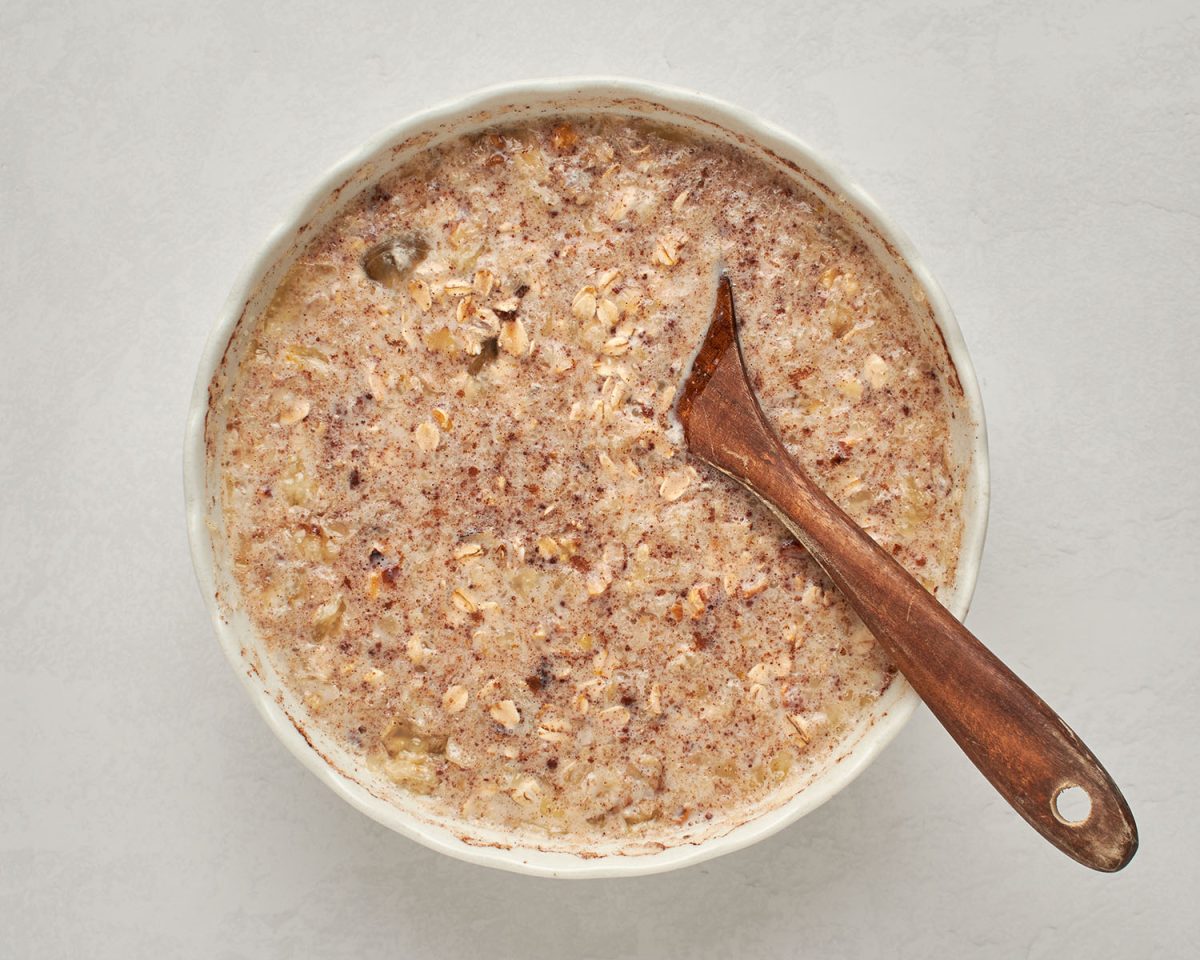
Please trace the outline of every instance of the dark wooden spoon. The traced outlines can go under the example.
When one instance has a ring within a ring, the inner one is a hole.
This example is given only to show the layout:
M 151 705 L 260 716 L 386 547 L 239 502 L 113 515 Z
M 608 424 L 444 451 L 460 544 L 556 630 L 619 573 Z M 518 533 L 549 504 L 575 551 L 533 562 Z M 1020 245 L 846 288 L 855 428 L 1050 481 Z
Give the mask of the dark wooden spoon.
M 746 374 L 738 337 L 730 280 L 722 276 L 709 330 L 682 391 L 677 410 L 691 452 L 741 484 L 768 505 L 829 575 L 888 654 L 965 753 L 1007 801 L 1045 838 L 1080 863 L 1101 871 L 1118 871 L 1130 861 L 1138 846 L 1136 827 L 1126 799 L 1094 755 L 1056 714 L 845 513 L 822 492 L 791 457 L 765 418 Z M 1091 803 L 1087 813 L 1074 821 L 1059 806 L 1060 793 L 1082 787 Z

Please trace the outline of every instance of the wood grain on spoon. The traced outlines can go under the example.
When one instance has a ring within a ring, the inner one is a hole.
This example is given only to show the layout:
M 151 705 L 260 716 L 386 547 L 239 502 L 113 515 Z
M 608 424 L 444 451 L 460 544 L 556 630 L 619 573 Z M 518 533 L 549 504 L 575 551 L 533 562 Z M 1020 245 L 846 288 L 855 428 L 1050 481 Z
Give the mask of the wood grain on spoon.
M 1128 803 L 1096 757 L 1055 713 L 847 515 L 822 492 L 790 456 L 764 416 L 747 377 L 739 343 L 730 280 L 722 276 L 711 325 L 681 394 L 677 410 L 691 452 L 738 482 L 769 505 L 836 584 L 897 666 L 972 761 L 1013 807 L 1048 840 L 1079 862 L 1101 871 L 1117 871 L 1127 864 L 1137 850 L 1137 831 Z M 1073 786 L 1085 790 L 1091 806 L 1085 818 L 1071 823 L 1057 808 L 1059 793 Z

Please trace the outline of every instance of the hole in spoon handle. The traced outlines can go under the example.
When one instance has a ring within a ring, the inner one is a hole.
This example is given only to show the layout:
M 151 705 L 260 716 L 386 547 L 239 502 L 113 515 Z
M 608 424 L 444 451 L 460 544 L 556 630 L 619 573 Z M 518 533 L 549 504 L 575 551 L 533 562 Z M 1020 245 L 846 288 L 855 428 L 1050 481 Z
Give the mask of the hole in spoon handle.
M 1067 784 L 1060 788 L 1052 798 L 1052 810 L 1059 821 L 1068 826 L 1082 826 L 1088 821 L 1091 811 L 1091 798 L 1085 788 L 1072 784 Z

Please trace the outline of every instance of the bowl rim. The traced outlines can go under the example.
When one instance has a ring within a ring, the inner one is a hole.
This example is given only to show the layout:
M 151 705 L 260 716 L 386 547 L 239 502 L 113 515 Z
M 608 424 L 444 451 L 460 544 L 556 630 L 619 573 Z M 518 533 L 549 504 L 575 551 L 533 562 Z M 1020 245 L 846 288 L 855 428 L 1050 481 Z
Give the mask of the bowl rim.
M 588 98 L 646 101 L 686 115 L 697 115 L 746 138 L 819 179 L 865 219 L 918 281 L 957 374 L 975 431 L 969 475 L 974 487 L 972 502 L 963 501 L 964 525 L 952 612 L 961 619 L 966 614 L 976 584 L 987 527 L 990 487 L 986 423 L 977 379 L 960 328 L 943 291 L 912 244 L 857 182 L 799 137 L 745 109 L 686 88 L 615 76 L 581 76 L 513 81 L 484 87 L 415 113 L 385 128 L 331 166 L 293 205 L 240 272 L 210 332 L 200 360 L 186 424 L 183 454 L 184 495 L 190 550 L 199 585 L 221 646 L 263 719 L 296 758 L 344 800 L 379 823 L 434 850 L 468 862 L 536 876 L 579 878 L 645 875 L 680 868 L 747 847 L 775 833 L 816 809 L 855 779 L 908 722 L 920 699 L 900 674 L 892 684 L 890 705 L 839 760 L 785 803 L 765 811 L 719 835 L 649 853 L 585 857 L 515 845 L 508 848 L 471 843 L 372 794 L 325 760 L 248 669 L 239 635 L 223 617 L 216 595 L 216 565 L 206 509 L 207 483 L 206 423 L 210 385 L 245 309 L 265 273 L 295 243 L 303 225 L 361 168 L 405 140 L 516 98 L 561 101 Z

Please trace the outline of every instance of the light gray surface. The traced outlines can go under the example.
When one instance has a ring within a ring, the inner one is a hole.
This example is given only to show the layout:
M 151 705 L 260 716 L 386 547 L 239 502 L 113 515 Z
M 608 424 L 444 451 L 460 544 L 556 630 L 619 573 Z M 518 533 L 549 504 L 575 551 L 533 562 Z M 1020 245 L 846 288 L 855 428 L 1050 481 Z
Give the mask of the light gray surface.
M 644 4 L 346 4 L 335 16 L 308 5 L 7 2 L 0 10 L 0 698 L 0 955 L 20 957 L 617 957 L 1164 957 L 1196 954 L 1197 718 L 1198 436 L 1195 422 L 1200 243 L 1198 22 L 1185 3 L 1043 3 Z M 514 877 L 447 860 L 387 832 L 344 805 L 299 767 L 262 725 L 214 643 L 186 554 L 180 475 L 182 426 L 200 345 L 235 275 L 288 205 L 332 162 L 382 126 L 430 103 L 498 80 L 581 72 L 625 74 L 694 87 L 774 119 L 843 163 L 913 237 L 954 303 L 980 375 L 992 433 L 993 521 L 971 626 L 1068 718 L 1124 786 L 1141 827 L 1142 851 L 1123 875 L 1092 875 L 1043 843 L 995 796 L 924 710 L 862 779 L 815 814 L 761 846 L 671 876 L 572 885 Z

